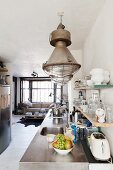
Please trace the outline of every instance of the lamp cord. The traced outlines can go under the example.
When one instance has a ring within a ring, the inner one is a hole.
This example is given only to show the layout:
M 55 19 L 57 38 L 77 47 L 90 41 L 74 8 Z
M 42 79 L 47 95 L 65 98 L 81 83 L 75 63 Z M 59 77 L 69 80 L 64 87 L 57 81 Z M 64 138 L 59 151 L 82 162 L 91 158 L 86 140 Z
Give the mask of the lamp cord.
M 58 16 L 60 17 L 60 22 L 62 25 L 62 18 L 64 14 L 64 12 L 58 12 Z

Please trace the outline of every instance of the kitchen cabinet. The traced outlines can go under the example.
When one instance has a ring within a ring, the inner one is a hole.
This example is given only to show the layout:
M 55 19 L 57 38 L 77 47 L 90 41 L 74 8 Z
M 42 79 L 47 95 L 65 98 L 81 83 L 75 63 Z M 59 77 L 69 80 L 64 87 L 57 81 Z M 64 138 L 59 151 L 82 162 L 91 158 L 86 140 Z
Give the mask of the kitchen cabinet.
M 99 123 L 97 120 L 97 118 L 95 114 L 87 113 L 88 112 L 83 112 L 83 110 L 79 107 L 76 106 L 76 107 L 81 113 L 82 114 L 95 126 L 98 127 L 113 127 L 113 123 L 103 122 L 105 123 Z M 113 85 L 109 84 L 110 85 L 95 85 L 92 87 L 85 86 L 87 87 L 83 86 L 85 87 L 77 87 L 74 89 L 79 90 L 84 90 L 86 94 L 87 89 L 88 90 L 99 90 L 99 95 L 100 93 L 100 92 L 102 89 L 113 88 Z

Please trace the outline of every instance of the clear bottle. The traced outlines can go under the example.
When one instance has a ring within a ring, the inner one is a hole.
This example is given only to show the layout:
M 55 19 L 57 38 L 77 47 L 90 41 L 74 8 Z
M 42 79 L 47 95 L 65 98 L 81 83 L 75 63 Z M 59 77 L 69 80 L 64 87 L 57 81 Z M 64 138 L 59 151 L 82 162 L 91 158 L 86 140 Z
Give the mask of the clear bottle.
M 106 120 L 108 123 L 112 123 L 113 121 L 113 112 L 111 108 L 109 107 L 107 107 L 106 112 Z
M 96 110 L 99 108 L 100 102 L 98 97 L 96 95 L 95 97 L 93 93 L 92 97 L 89 98 L 88 105 L 88 112 L 91 114 L 95 114 Z
M 75 123 L 77 126 L 78 117 L 78 113 L 79 112 L 75 111 Z
M 72 121 L 74 124 L 75 120 L 75 106 L 73 106 L 72 117 Z
M 104 110 L 105 110 L 104 104 L 103 103 L 101 99 L 100 102 L 99 107 Z

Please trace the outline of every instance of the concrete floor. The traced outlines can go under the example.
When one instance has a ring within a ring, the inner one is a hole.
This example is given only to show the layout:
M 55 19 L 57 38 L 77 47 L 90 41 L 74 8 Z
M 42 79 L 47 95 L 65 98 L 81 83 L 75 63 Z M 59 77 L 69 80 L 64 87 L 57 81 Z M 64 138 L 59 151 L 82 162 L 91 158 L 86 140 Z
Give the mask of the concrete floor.
M 31 125 L 27 127 L 24 127 L 24 125 L 19 123 L 15 123 L 23 116 L 19 115 L 13 115 L 12 120 L 12 140 L 8 148 L 1 154 L 0 155 L 0 170 L 19 170 L 19 161 L 27 148 L 29 145 L 34 136 L 38 130 L 39 127 L 35 127 L 34 125 Z

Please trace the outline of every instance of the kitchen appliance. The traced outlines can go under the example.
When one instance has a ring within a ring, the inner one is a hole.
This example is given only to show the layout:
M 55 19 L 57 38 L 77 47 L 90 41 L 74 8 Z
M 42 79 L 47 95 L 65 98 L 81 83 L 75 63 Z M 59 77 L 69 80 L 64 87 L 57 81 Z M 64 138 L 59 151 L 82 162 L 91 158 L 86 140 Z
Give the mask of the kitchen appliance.
M 95 158 L 95 159 L 104 161 L 109 159 L 110 157 L 110 147 L 107 139 L 102 133 L 98 132 L 94 132 L 91 134 L 90 141 L 90 147 L 92 154 Z
M 0 85 L 0 154 L 7 148 L 11 140 L 11 124 L 10 109 L 10 86 L 8 85 Z

